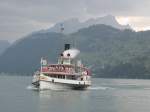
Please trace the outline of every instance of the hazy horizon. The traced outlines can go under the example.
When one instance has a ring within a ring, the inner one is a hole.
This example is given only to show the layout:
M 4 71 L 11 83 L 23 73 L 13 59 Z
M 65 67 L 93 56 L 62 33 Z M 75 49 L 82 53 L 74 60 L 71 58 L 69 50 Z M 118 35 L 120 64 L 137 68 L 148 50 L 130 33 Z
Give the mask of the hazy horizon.
M 111 15 L 115 16 L 117 20 L 120 24 L 125 25 L 129 24 L 135 31 L 145 30 L 149 30 L 150 28 L 150 22 L 149 20 L 150 16 L 147 12 L 150 8 L 149 9 L 150 3 L 150 1 L 146 0 L 131 0 L 133 1 L 128 0 L 124 1 L 125 0 L 75 0 L 77 1 L 71 0 L 60 0 L 62 1 L 56 0 L 25 0 L 27 1 L 21 0 L 0 0 L 0 13 L 1 11 L 0 20 L 0 40 L 7 40 L 12 42 L 13 41 L 23 37 L 24 36 L 34 31 L 37 31 L 41 29 L 46 29 L 58 22 L 68 19 L 73 18 L 79 18 L 80 21 L 84 21 L 90 18 L 102 17 L 103 16 L 107 15 Z

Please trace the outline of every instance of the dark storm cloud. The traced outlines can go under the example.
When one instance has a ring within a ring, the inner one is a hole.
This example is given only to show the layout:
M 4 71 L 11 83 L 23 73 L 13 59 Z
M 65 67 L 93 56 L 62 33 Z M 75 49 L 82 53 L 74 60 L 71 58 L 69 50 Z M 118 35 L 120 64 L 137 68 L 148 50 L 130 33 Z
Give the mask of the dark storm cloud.
M 110 14 L 120 16 L 131 16 L 129 15 L 136 16 L 149 16 L 148 9 L 149 11 L 150 1 L 148 0 L 0 0 L 0 39 L 6 39 L 13 40 L 18 38 L 30 32 L 43 28 L 45 28 L 54 23 L 60 21 L 64 20 L 64 19 L 76 17 L 81 19 L 85 19 L 89 17 L 96 16 L 98 16 Z

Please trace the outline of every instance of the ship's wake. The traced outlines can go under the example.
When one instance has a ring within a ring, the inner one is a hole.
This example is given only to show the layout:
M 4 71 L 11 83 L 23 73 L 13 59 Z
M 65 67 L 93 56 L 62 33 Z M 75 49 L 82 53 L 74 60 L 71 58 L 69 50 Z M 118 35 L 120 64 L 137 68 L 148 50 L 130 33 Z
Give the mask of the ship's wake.
M 115 88 L 103 86 L 91 86 L 93 87 L 88 87 L 87 90 L 108 90 L 113 89 Z M 36 86 L 29 85 L 29 87 L 28 85 L 26 89 L 31 90 L 39 90 L 39 88 L 34 87 Z M 70 90 L 68 89 L 63 89 L 65 90 L 61 89 L 55 89 L 55 91 L 61 91 Z
M 94 87 L 90 87 L 87 89 L 92 90 L 104 90 L 113 89 L 115 88 L 101 86 L 98 86 Z
M 26 87 L 28 88 L 26 89 L 31 90 L 37 90 L 39 89 L 31 85 L 30 85 Z

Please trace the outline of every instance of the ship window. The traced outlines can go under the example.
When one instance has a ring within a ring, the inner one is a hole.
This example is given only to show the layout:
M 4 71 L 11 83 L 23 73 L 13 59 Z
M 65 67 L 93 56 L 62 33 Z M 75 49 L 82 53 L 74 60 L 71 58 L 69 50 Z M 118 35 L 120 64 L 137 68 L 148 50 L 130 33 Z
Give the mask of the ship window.
M 63 64 L 70 64 L 70 59 L 64 59 Z
M 72 77 L 73 81 L 75 78 L 73 75 Z
M 54 83 L 54 79 L 52 79 L 52 83 Z
M 58 76 L 54 75 L 54 79 L 55 78 Z
M 58 75 L 58 79 L 59 78 L 61 79 L 65 77 L 61 75 Z

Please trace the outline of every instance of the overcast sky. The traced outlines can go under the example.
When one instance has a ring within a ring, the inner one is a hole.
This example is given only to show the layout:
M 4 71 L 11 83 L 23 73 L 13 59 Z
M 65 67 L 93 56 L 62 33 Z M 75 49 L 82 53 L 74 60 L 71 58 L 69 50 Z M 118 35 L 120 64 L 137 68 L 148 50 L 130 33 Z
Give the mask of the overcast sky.
M 44 29 L 48 28 L 55 23 L 66 19 L 75 17 L 80 19 L 82 21 L 92 17 L 98 17 L 110 14 L 116 16 L 117 19 L 120 24 L 129 24 L 136 30 L 143 30 L 150 29 L 150 12 L 149 14 L 150 6 L 150 0 L 0 0 L 0 40 L 3 39 L 11 41 L 13 41 L 26 35 L 32 32 L 32 31 L 36 31 L 40 29 Z

